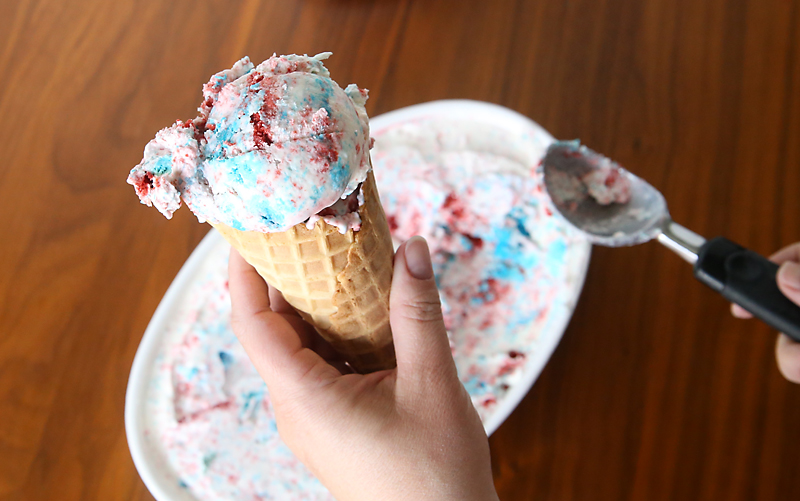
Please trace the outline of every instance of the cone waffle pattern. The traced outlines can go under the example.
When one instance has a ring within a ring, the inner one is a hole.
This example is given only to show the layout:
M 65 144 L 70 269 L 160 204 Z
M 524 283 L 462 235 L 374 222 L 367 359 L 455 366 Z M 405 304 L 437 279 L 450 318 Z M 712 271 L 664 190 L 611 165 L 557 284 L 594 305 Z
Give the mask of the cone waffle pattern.
M 362 186 L 365 203 L 358 209 L 362 222 L 360 231 L 341 234 L 337 228 L 319 220 L 310 231 L 303 222 L 283 232 L 269 233 L 241 231 L 222 225 L 214 225 L 267 282 L 281 291 L 288 302 L 358 371 L 363 373 L 395 367 L 395 361 L 388 311 L 392 271 L 393 249 L 388 226 L 371 171 Z

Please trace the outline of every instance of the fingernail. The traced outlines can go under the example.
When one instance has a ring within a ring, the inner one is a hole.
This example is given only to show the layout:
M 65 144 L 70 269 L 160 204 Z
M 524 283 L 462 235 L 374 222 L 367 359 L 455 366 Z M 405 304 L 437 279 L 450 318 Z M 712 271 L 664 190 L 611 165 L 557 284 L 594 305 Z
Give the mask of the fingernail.
M 425 280 L 429 279 L 433 277 L 433 270 L 429 250 L 426 241 L 421 236 L 414 236 L 406 242 L 404 252 L 407 269 L 412 276 L 418 279 Z
M 784 286 L 800 291 L 800 264 L 790 261 L 783 264 L 780 268 L 778 273 L 778 277 L 781 282 L 783 282 Z

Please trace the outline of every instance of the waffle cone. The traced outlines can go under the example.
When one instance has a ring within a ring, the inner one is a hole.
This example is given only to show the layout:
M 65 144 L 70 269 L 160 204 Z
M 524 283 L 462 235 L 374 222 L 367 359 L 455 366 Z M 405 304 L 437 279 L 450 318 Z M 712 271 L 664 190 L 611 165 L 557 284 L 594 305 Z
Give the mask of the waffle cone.
M 213 225 L 226 239 L 258 272 L 268 283 L 282 292 L 285 298 L 348 362 L 357 371 L 363 373 L 392 368 L 396 365 L 389 319 L 389 298 L 393 261 L 393 248 L 388 226 L 371 171 L 362 186 L 365 203 L 358 210 L 362 222 L 360 231 L 348 230 L 344 235 L 336 228 L 319 219 L 310 231 L 303 222 L 283 232 L 267 233 L 237 230 L 219 223 Z

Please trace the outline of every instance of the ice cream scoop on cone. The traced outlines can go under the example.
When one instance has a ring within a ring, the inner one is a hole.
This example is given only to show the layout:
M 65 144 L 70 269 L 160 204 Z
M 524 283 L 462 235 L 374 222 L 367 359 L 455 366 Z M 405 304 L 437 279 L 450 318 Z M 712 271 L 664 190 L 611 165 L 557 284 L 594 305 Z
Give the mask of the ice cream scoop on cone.
M 215 74 L 203 88 L 203 99 L 197 118 L 162 129 L 146 147 L 143 160 L 127 176 L 143 204 L 154 206 L 169 219 L 184 201 L 201 222 L 211 223 L 270 284 L 282 292 L 289 303 L 359 372 L 371 372 L 396 366 L 388 313 L 393 254 L 391 237 L 371 171 L 369 125 L 365 107 L 368 92 L 352 84 L 342 89 L 331 78 L 322 62 L 330 53 L 313 56 L 274 56 L 255 66 L 245 57 L 228 70 Z
M 345 359 L 358 372 L 365 373 L 395 367 L 395 359 L 389 320 L 389 294 L 391 285 L 393 248 L 388 226 L 371 171 L 362 186 L 364 203 L 358 210 L 362 225 L 358 231 L 349 230 L 343 234 L 337 228 L 319 218 L 310 230 L 305 223 L 300 223 L 283 232 L 269 233 L 237 230 L 222 224 L 213 225 L 240 254 L 252 265 L 267 282 L 282 292 L 285 298 Z

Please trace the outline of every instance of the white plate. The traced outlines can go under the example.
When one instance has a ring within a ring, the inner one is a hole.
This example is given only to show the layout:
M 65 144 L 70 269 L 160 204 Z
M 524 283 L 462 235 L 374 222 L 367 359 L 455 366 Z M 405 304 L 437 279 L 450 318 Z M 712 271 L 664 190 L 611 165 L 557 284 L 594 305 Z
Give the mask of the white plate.
M 188 490 L 179 486 L 178 478 L 172 473 L 164 458 L 145 433 L 145 413 L 148 383 L 152 377 L 154 362 L 169 324 L 176 315 L 178 306 L 191 288 L 196 276 L 210 255 L 219 255 L 213 251 L 219 247 L 227 245 L 217 231 L 211 231 L 198 246 L 181 269 L 156 310 L 146 330 L 133 362 L 126 395 L 125 418 L 126 432 L 133 461 L 144 482 L 154 497 L 160 501 L 196 501 Z M 568 272 L 564 279 L 566 285 L 559 302 L 549 313 L 548 328 L 540 334 L 534 351 L 528 356 L 521 376 L 498 403 L 491 414 L 483 422 L 488 434 L 493 433 L 514 409 L 529 390 L 547 362 L 562 336 L 571 316 L 583 285 L 590 257 L 590 244 L 583 242 L 571 248 L 568 254 Z M 380 131 L 399 123 L 429 117 L 441 117 L 473 120 L 505 129 L 511 134 L 534 134 L 549 143 L 553 138 L 538 125 L 526 117 L 501 106 L 476 101 L 458 100 L 446 100 L 411 106 L 373 118 L 370 123 L 373 134 L 378 135 Z

